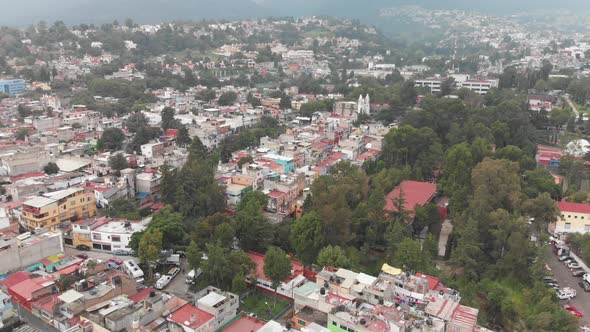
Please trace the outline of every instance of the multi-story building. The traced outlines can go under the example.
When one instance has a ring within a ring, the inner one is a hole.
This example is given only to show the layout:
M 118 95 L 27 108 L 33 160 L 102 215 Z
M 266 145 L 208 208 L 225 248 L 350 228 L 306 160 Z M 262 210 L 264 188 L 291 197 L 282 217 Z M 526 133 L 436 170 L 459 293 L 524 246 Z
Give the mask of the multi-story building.
M 211 314 L 215 317 L 214 325 L 217 327 L 222 326 L 236 316 L 239 305 L 239 297 L 235 294 L 229 292 L 225 292 L 212 286 L 209 286 L 198 292 L 195 297 L 199 299 L 196 302 L 196 307 Z
M 0 93 L 2 93 L 6 94 L 10 96 L 15 96 L 24 94 L 26 86 L 25 85 L 25 81 L 22 79 L 12 79 L 8 80 L 0 80 Z
M 466 88 L 477 93 L 481 95 L 485 95 L 492 88 L 497 88 L 500 80 L 468 80 L 457 85 L 458 88 Z
M 53 229 L 62 222 L 80 219 L 86 219 L 96 215 L 96 209 L 94 193 L 85 191 L 82 187 L 74 187 L 63 190 L 47 193 L 28 200 L 23 203 L 21 218 L 22 223 L 27 229 L 34 230 L 41 228 Z
M 425 87 L 430 88 L 431 93 L 435 94 L 436 93 L 440 93 L 441 91 L 441 86 L 443 82 L 441 79 L 431 78 L 433 79 L 429 79 L 417 80 L 414 82 L 416 87 Z
M 153 172 L 146 172 L 137 174 L 135 181 L 135 189 L 136 193 L 146 193 L 152 196 L 157 196 L 160 190 L 160 185 L 162 176 Z
M 134 233 L 143 231 L 151 221 L 151 217 L 145 219 L 141 221 L 131 221 L 123 219 L 112 219 L 105 217 L 100 218 L 90 219 L 74 222 L 72 225 L 72 245 L 75 247 L 81 245 L 86 246 L 95 250 L 103 250 L 107 251 L 124 250 L 128 251 L 131 249 L 130 245 L 131 237 Z
M 15 271 L 29 266 L 40 261 L 44 258 L 64 251 L 63 242 L 61 232 L 49 232 L 38 235 L 31 235 L 26 233 L 18 236 L 7 236 L 0 239 L 0 275 L 11 271 Z
M 558 207 L 561 213 L 561 217 L 556 222 L 550 226 L 550 230 L 556 233 L 590 233 L 590 204 L 567 202 L 563 201 L 558 203 Z
M 29 173 L 38 172 L 46 165 L 49 160 L 49 155 L 44 146 L 36 145 L 34 146 L 19 146 L 7 151 L 0 156 L 0 174 L 4 175 L 15 176 Z

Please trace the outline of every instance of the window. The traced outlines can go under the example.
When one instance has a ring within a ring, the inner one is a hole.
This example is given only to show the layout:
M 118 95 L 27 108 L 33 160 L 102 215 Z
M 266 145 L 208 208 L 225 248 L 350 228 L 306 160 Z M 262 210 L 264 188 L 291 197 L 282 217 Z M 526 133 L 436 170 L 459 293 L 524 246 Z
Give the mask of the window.
M 98 250 L 102 249 L 102 248 L 101 244 L 93 243 L 93 248 L 96 249 L 100 249 Z
M 101 240 L 102 238 L 101 239 L 101 234 L 99 233 L 93 233 L 92 235 L 94 240 Z
M 84 211 L 88 210 L 88 205 L 84 205 L 82 209 Z
M 118 235 L 113 235 L 111 238 L 112 242 L 121 242 L 121 237 Z
M 563 228 L 567 229 L 571 229 L 571 223 L 565 223 L 565 227 Z
M 575 219 L 577 219 L 577 216 L 574 216 Z
M 298 319 L 298 324 L 302 326 L 305 326 L 306 324 L 306 322 L 300 319 L 299 321 Z
M 590 233 L 590 224 L 586 224 L 584 227 L 584 232 L 588 233 L 589 231 Z
M 70 202 L 70 206 L 73 206 L 77 203 L 73 200 L 71 201 Z

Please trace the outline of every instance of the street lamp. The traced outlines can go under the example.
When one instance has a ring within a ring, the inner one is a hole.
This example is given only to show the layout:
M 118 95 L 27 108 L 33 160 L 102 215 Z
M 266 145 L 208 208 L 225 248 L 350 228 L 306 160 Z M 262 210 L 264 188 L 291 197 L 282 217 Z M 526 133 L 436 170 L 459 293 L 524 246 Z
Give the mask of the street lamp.
M 267 301 L 263 302 L 266 304 L 269 309 L 269 320 L 272 319 L 272 310 L 270 306 Z

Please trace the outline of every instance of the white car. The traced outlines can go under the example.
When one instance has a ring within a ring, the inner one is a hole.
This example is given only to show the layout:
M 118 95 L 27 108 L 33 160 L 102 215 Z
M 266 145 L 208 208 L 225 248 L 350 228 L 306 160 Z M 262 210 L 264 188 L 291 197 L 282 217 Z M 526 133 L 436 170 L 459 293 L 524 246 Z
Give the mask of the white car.
M 564 288 L 558 291 L 557 293 L 557 297 L 561 300 L 574 299 L 572 298 L 576 297 L 576 290 L 570 287 L 564 287 Z
M 580 267 L 578 263 L 579 262 L 574 261 L 567 263 L 567 267 L 570 269 L 575 269 Z
M 589 282 L 590 284 L 590 274 L 588 273 L 587 273 L 583 275 L 582 278 L 583 280 Z

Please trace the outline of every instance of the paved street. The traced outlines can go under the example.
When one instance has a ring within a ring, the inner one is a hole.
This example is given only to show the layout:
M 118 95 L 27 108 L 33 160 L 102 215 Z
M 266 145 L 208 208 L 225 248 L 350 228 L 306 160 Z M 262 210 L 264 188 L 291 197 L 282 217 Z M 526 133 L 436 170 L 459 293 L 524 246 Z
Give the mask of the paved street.
M 81 253 L 86 254 L 90 257 L 89 258 L 104 260 L 106 261 L 110 258 L 114 257 L 120 260 L 126 260 L 131 259 L 137 263 L 140 261 L 137 257 L 129 256 L 121 256 L 113 255 L 112 253 L 93 251 L 81 251 L 73 248 L 67 247 L 65 247 L 65 253 L 72 255 L 76 255 Z
M 571 100 L 568 95 L 565 95 L 564 98 L 569 106 L 571 108 L 575 115 L 575 118 L 578 119 L 580 115 L 579 112 L 576 107 Z
M 559 262 L 557 256 L 553 254 L 551 246 L 546 249 L 546 260 L 552 271 L 553 277 L 557 280 L 560 287 L 571 287 L 575 289 L 578 295 L 571 301 L 571 304 L 577 307 L 585 316 L 581 319 L 581 325 L 590 325 L 590 293 L 584 292 L 578 284 L 581 278 L 572 277 L 570 270 L 561 262 Z M 562 305 L 567 303 L 567 301 L 559 301 Z

